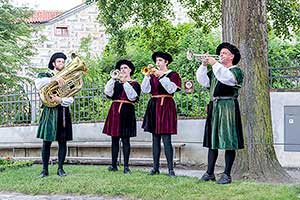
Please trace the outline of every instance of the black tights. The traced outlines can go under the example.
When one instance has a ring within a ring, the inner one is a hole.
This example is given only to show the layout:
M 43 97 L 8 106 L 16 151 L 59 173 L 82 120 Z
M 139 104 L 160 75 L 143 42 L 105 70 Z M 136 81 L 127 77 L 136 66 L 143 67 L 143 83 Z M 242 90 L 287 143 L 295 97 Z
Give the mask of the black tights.
M 152 134 L 152 143 L 153 161 L 153 166 L 154 170 L 158 170 L 159 168 L 159 164 L 161 149 L 161 138 L 162 138 L 164 146 L 165 155 L 167 160 L 168 168 L 169 170 L 173 170 L 173 150 L 171 140 L 171 135 L 162 135 Z
M 225 174 L 230 176 L 232 167 L 235 159 L 235 154 L 236 156 L 235 150 L 226 150 L 225 153 L 225 168 L 224 172 Z M 214 170 L 216 161 L 218 156 L 218 150 L 216 149 L 209 149 L 208 154 L 208 166 L 207 173 L 211 175 L 214 174 Z
M 111 147 L 112 149 L 112 167 L 116 168 L 117 167 L 117 163 L 119 150 L 119 144 L 120 138 L 121 138 L 123 149 L 124 163 L 124 167 L 128 167 L 129 165 L 130 148 L 130 138 L 128 137 L 123 138 L 119 137 L 112 137 L 112 143 Z
M 43 141 L 42 152 L 43 169 L 47 171 L 48 171 L 48 165 L 50 157 L 50 150 L 52 142 L 50 141 Z M 67 142 L 65 141 L 60 141 L 62 142 L 58 142 L 59 146 L 58 155 L 58 167 L 59 169 L 63 169 L 63 164 L 65 160 L 67 149 Z

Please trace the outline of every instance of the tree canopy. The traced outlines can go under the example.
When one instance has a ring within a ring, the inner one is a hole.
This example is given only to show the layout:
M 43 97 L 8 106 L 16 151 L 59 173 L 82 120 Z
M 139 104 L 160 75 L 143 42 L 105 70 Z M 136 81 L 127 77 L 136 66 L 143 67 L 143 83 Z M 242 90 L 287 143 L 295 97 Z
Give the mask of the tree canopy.
M 25 21 L 33 14 L 28 8 L 20 7 L 15 7 L 10 4 L 7 0 L 0 0 L 0 55 L 1 59 L 0 66 L 0 87 L 9 87 L 10 85 L 14 85 L 16 79 L 18 79 L 17 72 L 20 71 L 22 65 L 29 62 L 28 58 L 33 55 L 33 45 L 35 40 L 31 37 L 34 32 L 34 28 L 28 23 Z
M 118 0 L 87 0 L 87 3 L 96 2 L 99 9 L 99 14 L 98 19 L 105 27 L 107 32 L 116 38 L 116 45 L 120 50 L 119 55 L 124 49 L 124 33 L 123 28 L 127 27 L 129 23 L 137 25 L 141 25 L 146 28 L 150 24 L 174 15 L 173 10 L 173 3 L 176 1 L 168 0 L 163 0 L 159 1 L 153 0 L 126 0 L 122 1 Z M 267 4 L 268 22 L 269 28 L 273 30 L 277 36 L 281 36 L 285 38 L 291 38 L 291 33 L 300 31 L 300 11 L 299 13 L 300 4 L 300 0 L 288 0 L 284 1 L 280 0 L 268 0 Z M 177 0 L 181 5 L 188 10 L 188 14 L 195 23 L 205 31 L 211 30 L 211 28 L 220 26 L 222 10 L 221 0 L 204 0 L 200 1 L 196 0 Z

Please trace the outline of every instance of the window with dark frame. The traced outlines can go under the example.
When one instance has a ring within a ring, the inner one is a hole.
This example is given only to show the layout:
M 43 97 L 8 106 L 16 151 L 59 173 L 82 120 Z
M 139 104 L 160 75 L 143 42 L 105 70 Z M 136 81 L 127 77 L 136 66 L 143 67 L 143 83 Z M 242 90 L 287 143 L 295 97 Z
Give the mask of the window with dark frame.
M 55 35 L 58 36 L 68 36 L 68 27 L 66 26 L 58 26 L 56 27 L 55 28 Z

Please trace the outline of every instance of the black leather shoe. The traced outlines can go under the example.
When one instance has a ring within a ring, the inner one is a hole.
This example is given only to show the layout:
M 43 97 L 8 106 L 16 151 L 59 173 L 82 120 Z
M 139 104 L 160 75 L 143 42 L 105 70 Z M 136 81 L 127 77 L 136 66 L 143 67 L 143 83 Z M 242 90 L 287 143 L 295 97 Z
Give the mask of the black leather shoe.
M 64 170 L 62 169 L 58 169 L 57 174 L 58 176 L 62 177 L 67 176 Z
M 108 171 L 114 171 L 112 172 L 117 171 L 118 171 L 118 168 L 117 167 L 109 166 L 108 169 Z
M 131 174 L 131 169 L 130 171 L 129 167 L 124 167 L 124 172 L 123 170 L 124 174 Z
M 160 171 L 159 170 L 151 169 L 149 173 L 147 174 L 150 175 L 155 175 L 158 174 L 156 175 L 160 174 Z
M 207 173 L 203 174 L 203 176 L 201 178 L 202 181 L 216 181 L 215 175 L 214 174 L 210 175 L 206 172 Z
M 230 184 L 232 181 L 232 179 L 230 175 L 224 174 L 223 174 L 217 182 L 217 184 Z
M 175 177 L 176 176 L 174 170 L 169 170 L 168 175 L 168 176 L 173 177 Z
M 48 170 L 44 170 L 40 173 L 39 177 L 41 178 L 45 177 L 49 175 Z

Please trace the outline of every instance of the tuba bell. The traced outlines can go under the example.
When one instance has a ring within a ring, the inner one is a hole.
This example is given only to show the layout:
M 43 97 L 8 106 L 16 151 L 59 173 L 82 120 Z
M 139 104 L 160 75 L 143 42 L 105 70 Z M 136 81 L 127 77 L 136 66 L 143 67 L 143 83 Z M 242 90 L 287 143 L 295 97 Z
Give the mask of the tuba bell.
M 52 78 L 55 79 L 49 83 L 49 84 L 42 87 L 39 92 L 39 93 L 42 103 L 48 107 L 54 107 L 58 105 L 58 103 L 52 100 L 51 95 L 56 95 L 60 97 L 70 97 L 80 91 L 83 85 L 83 81 L 82 76 L 83 74 L 87 73 L 87 68 L 85 63 L 81 60 L 79 56 L 76 55 L 70 63 L 68 64 L 59 72 Z M 54 81 L 59 78 L 63 78 L 65 82 L 65 84 L 61 87 L 59 86 L 57 81 Z

